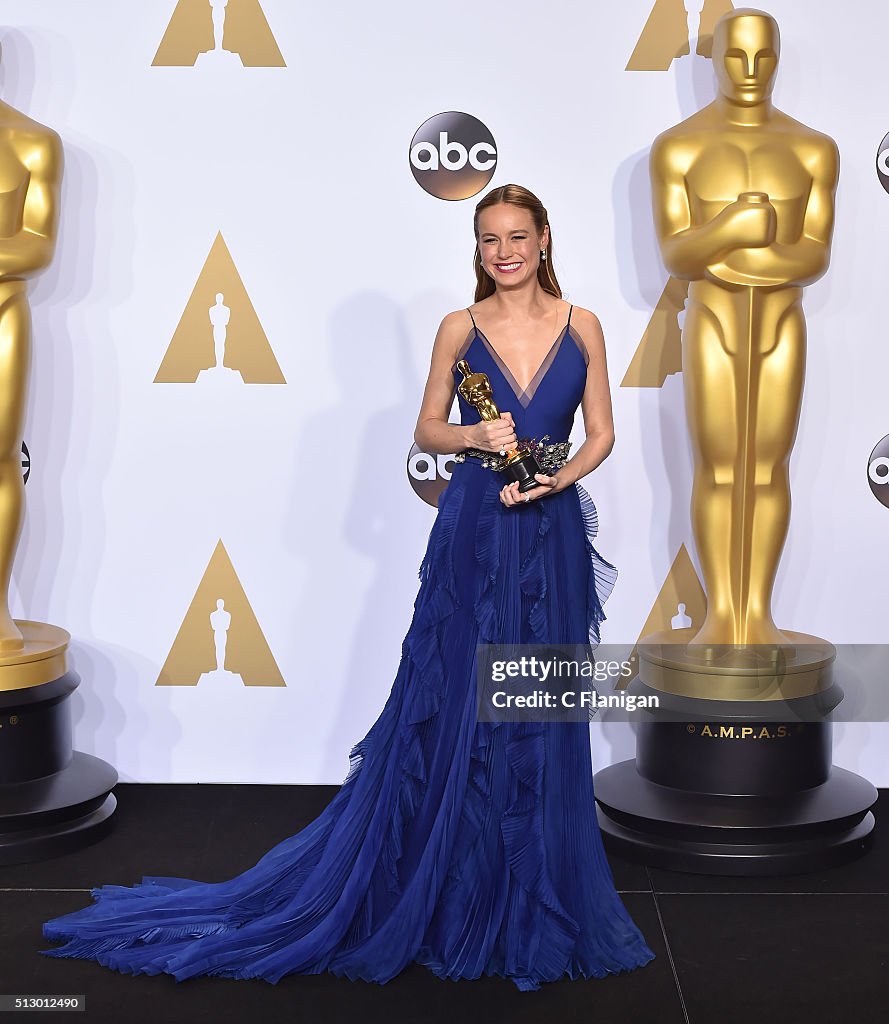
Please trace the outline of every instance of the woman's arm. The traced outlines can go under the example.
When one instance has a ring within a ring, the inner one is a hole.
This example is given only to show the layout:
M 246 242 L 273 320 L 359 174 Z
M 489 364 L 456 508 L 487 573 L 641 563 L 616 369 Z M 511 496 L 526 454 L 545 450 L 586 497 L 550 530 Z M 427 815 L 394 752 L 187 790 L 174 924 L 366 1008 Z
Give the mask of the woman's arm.
M 430 368 L 414 434 L 414 440 L 423 451 L 433 454 L 450 454 L 473 446 L 494 452 L 504 445 L 508 449 L 514 445 L 516 438 L 511 423 L 511 417 L 464 426 L 447 422 L 455 392 L 455 386 L 452 371 L 457 352 L 467 332 L 465 311 L 451 312 L 442 320 L 433 345 Z
M 580 307 L 575 307 L 572 323 L 575 325 L 588 354 L 586 382 L 581 404 L 586 437 L 574 454 L 558 472 L 558 477 L 572 484 L 591 472 L 603 462 L 613 449 L 615 437 L 603 331 L 598 318 L 591 312 Z
M 433 454 L 450 454 L 470 446 L 465 427 L 447 422 L 449 413 L 453 403 L 455 388 L 452 368 L 460 342 L 460 337 L 466 333 L 464 318 L 459 310 L 446 315 L 440 325 L 433 344 L 430 368 L 414 434 L 414 440 L 423 451 Z

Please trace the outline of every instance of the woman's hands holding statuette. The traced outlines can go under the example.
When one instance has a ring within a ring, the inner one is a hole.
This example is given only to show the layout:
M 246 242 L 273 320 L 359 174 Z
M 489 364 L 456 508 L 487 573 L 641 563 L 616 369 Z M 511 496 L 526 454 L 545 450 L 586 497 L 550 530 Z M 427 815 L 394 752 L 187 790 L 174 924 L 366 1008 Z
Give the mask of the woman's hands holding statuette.
M 467 429 L 467 435 L 471 446 L 486 451 L 494 452 L 500 454 L 506 454 L 516 446 L 517 440 L 513 418 L 511 412 L 505 411 L 497 419 L 488 421 L 483 420 Z

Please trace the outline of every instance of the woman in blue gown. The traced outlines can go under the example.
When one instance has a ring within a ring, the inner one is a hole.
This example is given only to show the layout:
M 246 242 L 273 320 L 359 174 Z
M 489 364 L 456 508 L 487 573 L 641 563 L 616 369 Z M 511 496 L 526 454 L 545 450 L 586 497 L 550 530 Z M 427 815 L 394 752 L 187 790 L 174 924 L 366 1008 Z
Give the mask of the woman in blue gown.
M 136 886 L 105 885 L 92 889 L 93 904 L 44 923 L 43 936 L 66 944 L 41 951 L 46 956 L 88 958 L 124 973 L 261 978 L 274 983 L 287 974 L 325 972 L 383 984 L 415 961 L 444 978 L 508 977 L 523 991 L 563 977 L 598 977 L 642 966 L 654 957 L 616 892 L 596 820 L 587 722 L 483 722 L 476 712 L 476 647 L 478 643 L 598 643 L 603 604 L 615 582 L 616 570 L 596 552 L 597 509 L 578 481 L 606 457 L 614 443 L 602 331 L 592 313 L 564 302 L 553 271 L 547 211 L 528 190 L 511 184 L 490 192 L 475 208 L 477 302 L 445 317 L 436 338 L 415 439 L 426 452 L 509 451 L 517 436 L 567 440 L 578 406 L 582 408 L 587 438 L 569 461 L 524 496 L 475 456 L 459 461 L 441 498 L 420 569 L 420 584 L 393 686 L 377 721 L 351 751 L 349 773 L 334 799 L 314 821 L 267 852 L 254 866 L 226 882 L 210 883 L 177 877 L 147 876 Z M 489 377 L 501 418 L 486 423 L 460 395 L 460 425 L 447 423 L 462 358 Z

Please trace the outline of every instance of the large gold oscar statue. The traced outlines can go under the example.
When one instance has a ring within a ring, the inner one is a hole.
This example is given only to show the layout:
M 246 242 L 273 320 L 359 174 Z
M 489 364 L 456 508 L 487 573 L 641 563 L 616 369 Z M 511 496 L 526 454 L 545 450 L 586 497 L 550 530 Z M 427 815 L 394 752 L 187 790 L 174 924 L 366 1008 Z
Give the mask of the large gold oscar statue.
M 110 791 L 118 777 L 113 768 L 97 758 L 72 751 L 70 710 L 67 699 L 80 680 L 67 666 L 68 631 L 53 625 L 27 620 L 12 620 L 9 607 L 9 591 L 13 562 L 22 527 L 24 486 L 20 461 L 30 360 L 31 326 L 26 280 L 48 266 L 55 251 L 63 157 L 59 135 L 0 101 L 0 863 L 14 863 L 70 849 L 97 838 L 117 803 Z
M 27 280 L 48 265 L 54 251 L 58 214 L 58 194 L 61 177 L 61 143 L 56 133 L 0 101 L 0 408 L 4 412 L 0 420 L 0 689 L 7 690 L 49 681 L 57 675 L 69 638 L 66 632 L 37 623 L 14 623 L 9 612 L 9 586 L 15 552 L 22 527 L 25 486 L 22 477 L 22 437 L 25 425 L 25 402 L 31 358 L 31 315 L 28 305 Z
M 806 329 L 801 304 L 804 288 L 828 269 L 839 161 L 835 142 L 775 109 L 770 98 L 779 58 L 779 28 L 770 14 L 739 8 L 720 17 L 713 32 L 712 56 L 719 92 L 715 101 L 656 139 L 650 157 L 654 218 L 664 262 L 673 277 L 689 281 L 687 313 L 682 335 L 682 364 L 687 416 L 694 456 L 692 522 L 707 600 L 705 621 L 641 638 L 636 689 L 659 697 L 659 712 L 638 722 L 635 759 L 604 768 L 595 779 L 601 826 L 616 851 L 667 868 L 725 874 L 768 874 L 819 869 L 859 855 L 873 829 L 874 786 L 850 772 L 831 766 L 831 713 L 843 696 L 834 680 L 835 646 L 817 636 L 778 628 L 772 618 L 771 601 L 778 561 L 788 530 L 790 507 L 788 461 L 798 428 L 805 364 Z
M 24 487 L 21 471 L 21 451 L 27 382 L 30 363 L 31 328 L 26 279 L 48 266 L 55 248 L 58 217 L 58 200 L 62 170 L 62 146 L 58 135 L 0 101 L 0 285 L 0 403 L 3 413 L 0 423 L 0 613 L 0 665 L 18 664 L 16 656 L 27 647 L 23 634 L 10 615 L 8 594 L 14 557 L 22 525 Z M 0 686 L 10 687 L 0 672 Z
M 741 8 L 720 18 L 713 36 L 713 62 L 719 89 L 717 100 L 655 140 L 650 159 L 655 224 L 665 265 L 673 276 L 690 281 L 682 357 L 687 415 L 695 462 L 691 520 L 708 600 L 704 624 L 646 639 L 648 679 L 667 690 L 697 696 L 746 699 L 793 697 L 829 687 L 833 646 L 807 634 L 779 630 L 772 618 L 771 599 L 779 558 L 788 531 L 790 508 L 788 461 L 798 427 L 805 365 L 806 328 L 801 304 L 804 288 L 828 269 L 839 161 L 836 143 L 773 107 L 771 95 L 779 57 L 779 29 L 770 14 Z M 748 667 L 762 660 L 778 663 L 778 676 L 759 675 L 751 682 Z M 690 645 L 681 655 L 674 649 L 678 642 Z M 796 658 L 795 673 L 786 670 Z
M 777 23 L 768 15 L 740 9 L 719 22 L 714 41 L 714 65 L 721 93 L 715 102 L 657 139 L 650 154 L 656 228 L 665 265 L 674 276 L 690 280 L 688 309 L 683 334 L 683 366 L 687 411 L 695 457 L 692 521 L 708 599 L 707 619 L 694 638 L 694 643 L 783 644 L 789 639 L 773 624 L 770 609 L 772 587 L 789 520 L 790 500 L 787 463 L 798 425 L 803 382 L 806 334 L 801 301 L 804 287 L 827 270 L 839 161 L 836 143 L 775 109 L 770 100 L 779 51 Z

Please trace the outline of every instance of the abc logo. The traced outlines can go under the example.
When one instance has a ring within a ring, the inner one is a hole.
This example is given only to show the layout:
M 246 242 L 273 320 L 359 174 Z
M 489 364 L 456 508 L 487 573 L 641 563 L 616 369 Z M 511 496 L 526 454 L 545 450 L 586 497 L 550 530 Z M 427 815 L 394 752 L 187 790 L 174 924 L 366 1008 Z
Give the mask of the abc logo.
M 877 155 L 876 163 L 878 178 L 885 191 L 889 192 L 889 134 L 887 134 L 882 141 L 879 147 Z
M 454 458 L 453 454 L 442 454 L 436 455 L 425 452 L 414 443 L 409 451 L 407 461 L 407 470 L 408 478 L 415 493 L 430 505 L 437 507 L 439 498 L 450 479 Z
M 873 493 L 882 504 L 889 508 L 889 435 L 886 435 L 877 445 L 871 454 L 868 465 L 868 478 L 870 487 Z
M 476 118 L 465 113 L 450 111 L 435 115 L 422 124 L 413 137 L 410 148 L 410 167 L 415 179 L 425 191 L 438 198 L 446 200 L 462 200 L 476 195 L 490 182 L 496 168 L 497 154 L 493 136 L 486 126 Z

